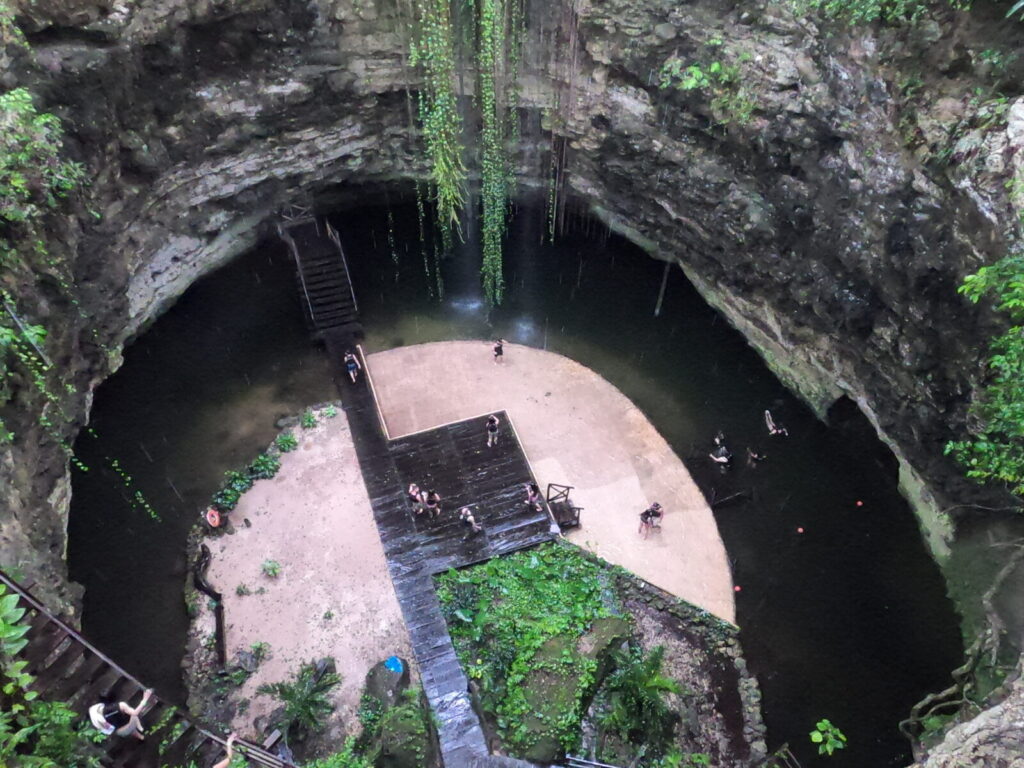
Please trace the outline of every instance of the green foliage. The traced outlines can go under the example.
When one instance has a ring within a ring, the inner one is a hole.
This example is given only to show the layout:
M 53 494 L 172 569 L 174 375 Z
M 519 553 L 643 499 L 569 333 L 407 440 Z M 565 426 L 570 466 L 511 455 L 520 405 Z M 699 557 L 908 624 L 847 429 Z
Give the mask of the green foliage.
M 317 424 L 317 419 L 311 408 L 307 408 L 303 413 L 301 419 L 301 424 L 302 428 L 307 429 L 314 428 Z
M 356 743 L 354 738 L 348 738 L 341 751 L 307 764 L 307 768 L 373 768 L 373 763 L 365 757 L 359 755 L 356 750 Z
M 416 0 L 416 10 L 419 27 L 417 36 L 411 45 L 410 58 L 413 66 L 421 65 L 424 75 L 423 87 L 419 93 L 419 112 L 435 196 L 438 224 L 447 232 L 458 225 L 458 215 L 463 205 L 466 171 L 463 161 L 462 125 L 455 88 L 454 44 L 449 0 Z
M 284 733 L 292 732 L 299 740 L 310 732 L 323 730 L 323 720 L 333 711 L 334 706 L 328 699 L 328 695 L 333 688 L 340 684 L 342 678 L 335 672 L 329 670 L 317 679 L 315 661 L 302 665 L 292 681 L 261 685 L 258 689 L 259 693 L 272 695 L 284 705 L 284 711 L 277 725 Z
M 823 754 L 832 755 L 835 751 L 845 748 L 847 739 L 843 733 L 827 719 L 822 719 L 816 725 L 815 730 L 811 731 L 809 735 L 811 742 L 818 745 L 818 751 L 819 755 Z
M 257 457 L 247 469 L 247 473 L 252 480 L 263 479 L 269 479 L 275 476 L 280 468 L 280 461 L 276 456 L 266 453 L 261 453 Z
M 509 60 L 506 37 L 508 9 L 506 0 L 477 0 L 479 21 L 478 49 L 479 95 L 482 118 L 482 133 L 481 184 L 483 219 L 482 225 L 483 247 L 482 273 L 485 296 L 490 306 L 501 304 L 504 290 L 502 246 L 508 214 L 509 167 L 505 142 L 511 109 L 503 103 L 502 96 L 509 92 L 501 86 L 506 81 L 505 69 Z
M 651 768 L 703 768 L 712 765 L 710 755 L 703 753 L 683 753 L 678 748 L 674 748 L 651 765 Z
M 828 17 L 853 25 L 869 24 L 878 21 L 889 24 L 912 23 L 916 22 L 928 7 L 926 0 L 796 0 L 795 5 L 797 12 L 818 11 Z M 958 9 L 966 9 L 970 7 L 970 0 L 949 0 L 949 5 Z
M 357 717 L 361 725 L 365 732 L 375 733 L 385 710 L 384 705 L 376 698 L 364 693 L 361 698 L 359 708 L 357 712 Z
M 279 576 L 282 570 L 280 565 L 276 560 L 268 559 L 261 564 L 261 569 L 263 574 L 271 578 L 275 578 Z
M 557 638 L 565 638 L 568 646 L 572 648 L 597 618 L 612 615 L 604 593 L 602 568 L 568 545 L 551 544 L 503 557 L 463 571 L 451 571 L 437 578 L 438 593 L 451 635 L 464 670 L 481 685 L 483 704 L 495 717 L 504 743 L 512 750 L 525 751 L 537 736 L 526 727 L 526 718 L 534 712 L 524 684 L 533 670 L 546 669 L 555 677 L 577 676 L 568 704 L 559 720 L 545 724 L 547 731 L 569 750 L 578 743 L 583 701 L 592 686 L 596 663 L 573 654 L 555 659 L 538 657 L 543 645 Z
M 665 702 L 666 694 L 683 694 L 682 685 L 660 673 L 665 649 L 658 645 L 646 657 L 639 647 L 614 653 L 616 668 L 602 688 L 608 702 L 608 709 L 601 719 L 601 726 L 628 742 L 648 746 L 648 754 L 660 755 L 671 740 L 673 727 L 677 717 Z
M 256 480 L 263 479 L 269 479 L 275 476 L 280 468 L 280 458 L 273 453 L 263 452 L 258 455 L 244 471 L 230 470 L 225 473 L 225 482 L 212 498 L 212 505 L 222 512 L 232 511 L 237 505 L 243 494 L 251 488 Z M 282 434 L 275 441 L 275 445 L 281 450 L 280 441 L 285 437 L 290 437 L 294 441 L 292 435 Z
M 296 448 L 297 448 L 298 442 L 297 438 L 292 433 L 288 432 L 279 435 L 275 440 L 275 445 L 280 452 L 283 453 L 290 452 Z
M 18 88 L 0 96 L 0 222 L 19 223 L 38 217 L 46 208 L 51 208 L 84 178 L 84 170 L 81 165 L 61 159 L 63 132 L 58 118 L 50 114 L 36 112 L 31 94 L 25 88 Z
M 258 663 L 268 658 L 269 658 L 271 649 L 270 643 L 263 641 L 257 641 L 250 646 L 250 651 L 256 659 Z
M 241 583 L 236 586 L 235 592 L 237 596 L 247 596 L 252 594 L 248 586 L 243 583 Z
M 18 606 L 18 595 L 7 593 L 5 586 L 0 585 L 0 765 L 26 768 L 99 768 L 99 757 L 92 745 L 105 739 L 102 733 L 88 729 L 84 721 L 64 702 L 40 700 L 36 692 L 29 690 L 35 679 L 25 671 L 27 663 L 15 657 L 27 645 L 28 624 L 24 622 L 25 610 Z
M 742 81 L 742 71 L 737 63 L 728 63 L 717 51 L 722 41 L 712 40 L 706 46 L 705 60 L 687 63 L 674 55 L 664 62 L 659 71 L 659 87 L 663 90 L 672 88 L 683 91 L 701 90 L 709 99 L 710 107 L 721 123 L 730 123 L 742 126 L 750 122 L 756 105 L 755 100 Z
M 322 412 L 325 418 L 335 418 L 337 415 L 337 408 L 333 405 L 329 405 L 324 408 Z
M 253 484 L 253 479 L 246 473 L 235 470 L 230 470 L 225 473 L 225 482 L 221 489 L 214 494 L 212 501 L 213 505 L 223 512 L 229 511 L 235 508 L 243 493 L 250 489 Z
M 971 439 L 947 443 L 945 452 L 954 456 L 967 470 L 967 476 L 979 481 L 1004 483 L 1015 495 L 1024 496 L 1024 324 L 1024 259 L 1024 253 L 1010 255 L 966 278 L 959 291 L 975 304 L 985 296 L 994 296 L 998 310 L 1006 313 L 1015 323 L 1009 330 L 994 339 L 990 347 L 992 354 L 988 361 L 988 381 L 972 405 L 971 415 L 978 424 Z

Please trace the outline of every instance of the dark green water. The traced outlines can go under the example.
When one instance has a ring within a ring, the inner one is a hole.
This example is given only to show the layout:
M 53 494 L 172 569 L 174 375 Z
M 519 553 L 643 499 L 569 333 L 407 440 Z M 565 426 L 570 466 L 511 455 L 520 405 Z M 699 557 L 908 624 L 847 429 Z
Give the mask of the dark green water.
M 957 622 L 936 567 L 925 552 L 913 516 L 897 492 L 895 463 L 853 407 L 837 406 L 831 428 L 821 423 L 780 385 L 740 336 L 703 302 L 677 269 L 671 272 L 661 316 L 652 315 L 664 267 L 585 220 L 553 246 L 539 246 L 543 216 L 532 210 L 516 217 L 507 257 L 508 298 L 489 321 L 480 299 L 471 257 L 445 265 L 446 298 L 431 297 L 417 240 L 414 208 L 395 208 L 391 227 L 385 209 L 365 209 L 333 217 L 343 234 L 371 350 L 451 338 L 503 338 L 563 353 L 599 372 L 639 405 L 684 460 L 704 491 L 721 497 L 744 490 L 752 499 L 724 507 L 716 514 L 738 586 L 738 621 L 750 665 L 762 684 L 771 747 L 788 740 L 806 767 L 818 760 L 806 736 L 817 720 L 827 716 L 849 737 L 849 749 L 828 760 L 835 768 L 868 768 L 909 764 L 909 752 L 895 725 L 925 692 L 944 686 L 961 653 Z M 88 634 L 133 670 L 162 688 L 175 687 L 186 618 L 181 600 L 184 536 L 224 470 L 243 464 L 273 437 L 276 417 L 333 396 L 321 353 L 310 345 L 301 323 L 291 264 L 278 244 L 270 242 L 196 285 L 127 352 L 125 366 L 98 390 L 93 421 L 100 438 L 80 440 L 79 449 L 89 465 L 116 454 L 165 520 L 155 524 L 131 509 L 101 469 L 75 478 L 70 556 L 73 577 L 87 585 L 85 627 Z M 707 459 L 712 436 L 721 428 L 737 456 L 750 446 L 769 454 L 754 470 L 741 463 L 724 475 Z M 789 439 L 769 439 L 761 415 L 767 407 L 789 428 Z

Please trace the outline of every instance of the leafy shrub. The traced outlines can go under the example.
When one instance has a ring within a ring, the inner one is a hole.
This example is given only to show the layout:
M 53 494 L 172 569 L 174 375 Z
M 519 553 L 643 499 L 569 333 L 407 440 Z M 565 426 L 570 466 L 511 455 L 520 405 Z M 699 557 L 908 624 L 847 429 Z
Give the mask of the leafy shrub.
M 534 711 L 523 687 L 531 671 L 539 667 L 538 653 L 548 641 L 562 636 L 572 648 L 597 618 L 612 615 L 604 593 L 602 568 L 569 545 L 551 544 L 500 558 L 463 571 L 451 571 L 438 577 L 438 593 L 451 635 L 464 668 L 481 686 L 484 707 L 495 716 L 505 745 L 521 752 L 533 745 L 525 720 Z M 573 700 L 562 718 L 550 724 L 551 732 L 569 750 L 578 742 L 583 700 L 593 682 L 592 673 L 597 663 L 575 657 L 543 661 L 557 674 L 571 672 L 578 676 L 578 686 L 570 693 Z
M 333 688 L 340 684 L 342 678 L 333 670 L 333 660 L 330 660 L 332 668 L 318 675 L 317 663 L 313 662 L 302 664 L 292 681 L 261 685 L 258 689 L 259 693 L 272 695 L 285 706 L 280 720 L 276 725 L 285 733 L 292 732 L 299 741 L 311 731 L 322 731 L 323 721 L 333 710 L 334 706 L 328 699 L 328 695 Z
M 267 576 L 271 578 L 275 578 L 279 576 L 282 570 L 280 565 L 276 560 L 268 559 L 262 562 L 261 568 L 262 572 Z
M 373 763 L 366 758 L 357 754 L 354 738 L 349 738 L 341 750 L 331 755 L 308 764 L 307 768 L 373 768 Z
M 225 473 L 225 483 L 219 491 L 213 496 L 213 505 L 223 512 L 229 511 L 235 508 L 243 493 L 250 489 L 253 484 L 253 479 L 249 474 L 235 470 L 230 470 Z
M 307 408 L 304 412 L 301 418 L 301 424 L 302 428 L 307 429 L 314 428 L 317 424 L 317 420 L 315 415 L 311 409 Z
M 997 309 L 1009 315 L 1015 325 L 992 341 L 987 383 L 977 394 L 969 412 L 976 425 L 970 439 L 948 443 L 945 452 L 954 456 L 967 470 L 967 476 L 978 481 L 1004 483 L 1015 495 L 1024 496 L 1024 364 L 1024 254 L 1014 253 L 966 278 L 959 291 L 975 304 L 986 296 L 995 296 Z
M 252 463 L 247 470 L 249 476 L 252 480 L 261 479 L 269 479 L 275 476 L 280 468 L 280 460 L 275 456 L 265 453 L 261 453 Z
M 22 768 L 50 768 L 56 766 L 71 768 L 99 768 L 99 754 L 93 745 L 106 739 L 102 733 L 89 729 L 85 722 L 64 702 L 40 700 L 36 691 L 29 690 L 35 678 L 25 671 L 27 663 L 15 657 L 27 644 L 28 624 L 23 622 L 25 610 L 18 606 L 18 595 L 6 593 L 6 587 L 0 586 L 0 698 L 0 765 Z
M 335 418 L 337 414 L 337 410 L 334 405 L 327 405 L 323 410 L 323 415 L 327 418 Z
M 275 440 L 275 444 L 278 450 L 282 453 L 290 452 L 296 448 L 298 444 L 297 438 L 291 433 L 287 432 L 279 435 Z
M 827 719 L 822 719 L 816 725 L 816 729 L 810 732 L 809 736 L 812 743 L 818 744 L 818 753 L 831 755 L 837 750 L 845 748 L 847 739 L 845 735 Z
M 658 645 L 646 657 L 640 648 L 615 652 L 614 657 L 616 668 L 604 684 L 603 690 L 607 697 L 609 708 L 601 719 L 601 725 L 628 742 L 647 745 L 649 754 L 661 754 L 669 743 L 677 716 L 664 701 L 666 694 L 681 694 L 683 690 L 679 683 L 662 675 L 661 670 L 665 649 Z
M 35 109 L 31 94 L 25 88 L 18 88 L 0 96 L 0 220 L 9 223 L 24 222 L 39 215 L 44 208 L 51 208 L 84 178 L 84 168 L 80 164 L 61 160 L 62 130 L 59 119 L 51 114 L 40 114 Z

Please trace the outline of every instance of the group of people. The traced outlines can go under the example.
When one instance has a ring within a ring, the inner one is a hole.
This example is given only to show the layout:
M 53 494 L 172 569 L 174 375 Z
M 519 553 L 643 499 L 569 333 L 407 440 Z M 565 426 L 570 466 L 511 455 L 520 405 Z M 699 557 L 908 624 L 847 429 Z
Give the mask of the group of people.
M 435 490 L 422 491 L 418 484 L 412 483 L 407 490 L 407 497 L 412 506 L 413 512 L 416 516 L 426 515 L 428 519 L 434 519 L 440 517 L 442 512 L 441 497 Z M 483 528 L 476 520 L 470 508 L 464 506 L 459 511 L 460 522 L 468 529 L 466 537 L 482 532 Z
M 722 467 L 723 471 L 731 465 L 733 455 L 726 445 L 724 432 L 718 431 L 713 440 L 714 446 L 708 455 L 711 460 Z M 782 424 L 775 421 L 772 416 L 770 410 L 764 410 L 765 423 L 770 436 L 787 437 L 789 432 Z M 747 460 L 747 465 L 752 468 L 765 459 L 766 455 L 748 446 L 746 450 Z
M 441 496 L 433 489 L 424 492 L 417 484 L 413 483 L 408 486 L 407 495 L 412 505 L 415 516 L 418 516 L 426 514 L 429 520 L 440 516 L 442 510 L 441 505 Z

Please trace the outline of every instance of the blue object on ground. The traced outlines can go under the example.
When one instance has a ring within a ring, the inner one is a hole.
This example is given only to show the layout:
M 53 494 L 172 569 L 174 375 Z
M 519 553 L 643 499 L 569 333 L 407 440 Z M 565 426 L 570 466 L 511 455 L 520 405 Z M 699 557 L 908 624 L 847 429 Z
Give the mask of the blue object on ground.
M 385 667 L 389 670 L 397 674 L 401 674 L 405 668 L 402 661 L 398 656 L 390 656 L 385 662 Z

